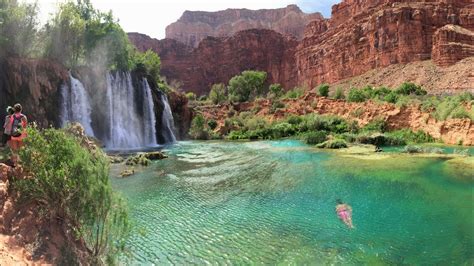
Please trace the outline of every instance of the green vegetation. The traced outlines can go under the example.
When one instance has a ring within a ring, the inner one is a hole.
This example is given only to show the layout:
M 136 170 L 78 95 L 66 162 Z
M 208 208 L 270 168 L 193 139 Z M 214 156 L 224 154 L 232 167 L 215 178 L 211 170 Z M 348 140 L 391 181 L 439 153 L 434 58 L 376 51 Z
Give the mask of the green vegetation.
M 20 3 L 16 0 L 0 0 L 0 58 L 7 55 L 29 57 L 35 53 L 36 45 L 35 40 L 39 21 L 37 17 L 38 13 L 38 7 L 36 3 Z
M 329 85 L 327 84 L 323 84 L 318 87 L 318 91 L 319 95 L 324 97 L 328 97 L 329 93 Z
M 338 87 L 336 90 L 333 98 L 336 99 L 345 99 L 344 90 L 342 88 Z
M 277 99 L 283 96 L 284 92 L 284 88 L 279 84 L 271 84 L 269 88 L 269 92 L 267 96 L 267 98 L 275 98 Z
M 187 94 L 186 92 L 186 98 L 190 101 L 196 101 L 197 99 L 197 98 L 196 94 L 192 92 L 188 92 Z
M 327 132 L 321 131 L 317 131 L 313 132 L 308 132 L 307 134 L 303 135 L 303 138 L 306 144 L 313 145 L 319 144 L 325 142 L 327 139 Z
M 94 8 L 89 0 L 66 1 L 58 4 L 58 10 L 43 27 L 39 29 L 38 8 L 37 4 L 20 3 L 16 0 L 0 0 L 0 57 L 11 57 L 48 58 L 53 59 L 70 68 L 75 68 L 83 66 L 98 68 L 105 70 L 118 70 L 125 71 L 137 69 L 142 70 L 157 83 L 169 89 L 168 85 L 160 79 L 159 75 L 161 62 L 157 54 L 151 51 L 143 53 L 137 51 L 129 41 L 127 35 L 111 12 L 102 12 Z
M 283 97 L 283 98 L 288 99 L 295 99 L 299 98 L 304 95 L 305 90 L 302 88 L 296 87 L 291 90 L 287 91 L 287 92 Z
M 426 99 L 421 103 L 421 109 L 426 112 L 431 112 L 433 116 L 438 120 L 442 121 L 451 118 L 466 118 L 474 120 L 474 110 L 473 106 L 474 102 L 474 95 L 468 92 L 463 93 L 458 95 L 442 97 L 437 97 L 433 96 Z M 466 108 L 470 105 L 470 111 Z
M 226 90 L 225 85 L 221 83 L 222 84 L 215 84 L 213 85 L 209 94 L 209 100 L 211 100 L 213 104 L 220 104 L 226 101 L 227 97 L 226 94 Z
M 48 129 L 41 131 L 35 128 L 29 128 L 25 148 L 21 149 L 20 156 L 24 169 L 31 178 L 12 180 L 13 188 L 18 191 L 22 202 L 37 202 L 49 215 L 43 219 L 58 219 L 62 220 L 66 230 L 73 233 L 79 239 L 83 239 L 91 258 L 90 264 L 112 263 L 115 255 L 124 248 L 124 240 L 129 228 L 126 205 L 122 198 L 113 191 L 109 182 L 109 164 L 106 155 L 100 150 L 89 150 L 81 146 L 84 140 L 71 136 L 62 130 Z
M 267 76 L 266 72 L 252 71 L 245 71 L 240 75 L 236 76 L 231 79 L 228 86 L 229 100 L 236 102 L 244 102 L 255 99 L 255 97 L 265 95 L 266 91 L 264 86 Z

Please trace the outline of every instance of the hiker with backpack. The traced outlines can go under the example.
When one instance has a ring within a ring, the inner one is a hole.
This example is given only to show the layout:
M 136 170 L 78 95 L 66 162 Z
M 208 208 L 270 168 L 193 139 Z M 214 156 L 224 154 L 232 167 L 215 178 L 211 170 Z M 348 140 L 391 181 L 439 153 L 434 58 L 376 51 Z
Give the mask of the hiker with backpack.
M 10 117 L 14 114 L 14 110 L 13 107 L 9 106 L 8 106 L 6 110 L 7 111 L 7 115 L 4 122 L 3 129 L 2 145 L 4 146 L 8 145 L 9 142 L 11 138 L 11 131 L 12 127 Z
M 9 142 L 10 149 L 12 150 L 12 161 L 15 165 L 18 160 L 18 156 L 17 152 L 23 145 L 23 140 L 26 136 L 27 117 L 21 113 L 23 107 L 19 104 L 15 104 L 13 108 L 15 113 L 10 117 L 11 125 L 11 138 Z

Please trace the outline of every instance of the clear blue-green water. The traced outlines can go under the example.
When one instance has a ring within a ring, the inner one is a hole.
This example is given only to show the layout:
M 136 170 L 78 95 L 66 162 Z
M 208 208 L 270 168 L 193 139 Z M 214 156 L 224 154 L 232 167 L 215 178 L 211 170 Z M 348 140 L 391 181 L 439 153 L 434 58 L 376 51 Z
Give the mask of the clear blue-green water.
M 272 142 L 183 142 L 168 151 L 170 158 L 155 163 L 143 172 L 127 179 L 112 179 L 114 187 L 128 199 L 134 230 L 128 242 L 129 258 L 123 258 L 124 263 L 149 265 L 236 264 L 324 265 L 375 264 L 471 265 L 474 261 L 473 178 L 472 165 L 467 166 L 461 179 L 452 175 L 457 171 L 448 171 L 449 160 L 403 156 L 379 160 L 346 157 L 312 148 L 297 141 Z M 350 230 L 339 221 L 334 211 L 335 201 L 338 197 L 352 205 L 355 229 Z

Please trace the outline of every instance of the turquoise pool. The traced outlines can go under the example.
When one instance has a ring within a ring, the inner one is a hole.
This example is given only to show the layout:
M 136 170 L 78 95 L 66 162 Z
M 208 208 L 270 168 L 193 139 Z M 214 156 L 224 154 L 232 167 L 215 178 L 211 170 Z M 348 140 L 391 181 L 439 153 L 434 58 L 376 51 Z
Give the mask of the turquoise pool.
M 182 142 L 168 151 L 170 158 L 155 163 L 142 173 L 126 179 L 113 178 L 113 185 L 128 199 L 134 230 L 128 242 L 129 259 L 123 257 L 123 263 L 151 265 L 230 264 L 278 264 L 282 265 L 319 264 L 379 264 L 471 265 L 474 261 L 473 174 L 471 164 L 462 170 L 463 176 L 458 177 L 459 167 L 452 167 L 449 160 L 444 159 L 403 156 L 381 159 L 350 157 L 309 147 L 296 140 L 269 142 Z M 355 229 L 349 230 L 338 220 L 334 212 L 335 202 L 339 198 L 352 205 Z

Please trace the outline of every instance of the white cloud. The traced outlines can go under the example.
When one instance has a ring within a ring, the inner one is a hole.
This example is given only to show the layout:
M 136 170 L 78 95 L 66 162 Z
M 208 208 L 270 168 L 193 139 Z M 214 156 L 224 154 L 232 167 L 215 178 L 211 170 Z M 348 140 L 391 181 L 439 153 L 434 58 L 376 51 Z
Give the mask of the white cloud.
M 330 4 L 339 1 L 331 0 L 316 1 L 314 0 L 217 0 L 203 0 L 197 1 L 181 0 L 92 0 L 93 6 L 103 11 L 112 10 L 115 17 L 119 18 L 121 24 L 125 31 L 130 32 L 139 32 L 144 33 L 159 39 L 164 38 L 166 26 L 177 20 L 185 10 L 215 11 L 230 8 L 268 9 L 284 7 L 289 4 L 297 4 L 306 12 L 311 12 L 320 11 L 327 17 L 330 13 Z M 46 21 L 50 14 L 55 12 L 58 1 L 52 0 L 38 0 L 41 10 L 40 14 L 42 22 Z M 24 0 L 28 2 L 33 2 L 36 0 Z

